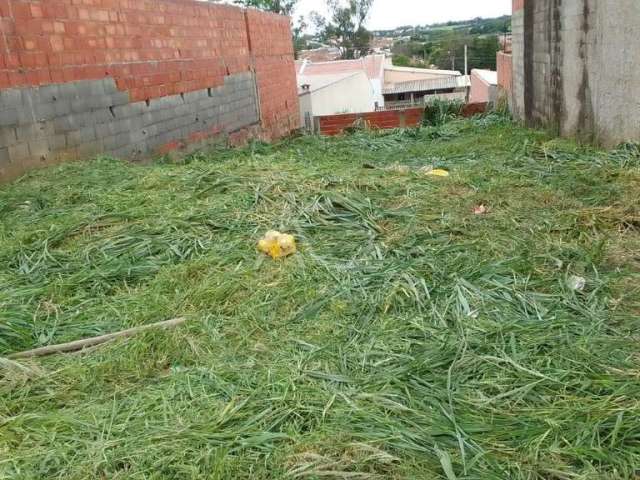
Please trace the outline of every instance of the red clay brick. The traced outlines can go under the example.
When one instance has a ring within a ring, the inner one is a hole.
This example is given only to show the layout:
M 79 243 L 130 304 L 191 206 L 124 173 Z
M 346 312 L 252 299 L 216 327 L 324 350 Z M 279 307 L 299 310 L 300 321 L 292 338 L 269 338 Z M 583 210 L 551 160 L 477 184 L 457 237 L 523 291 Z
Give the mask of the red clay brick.
M 421 122 L 423 113 L 422 108 L 415 108 L 402 111 L 387 111 L 371 112 L 359 114 L 346 114 L 323 116 L 319 119 L 320 130 L 322 134 L 329 135 L 335 135 L 340 133 L 354 124 L 357 119 L 361 119 L 372 128 L 389 129 L 401 127 L 402 122 L 406 127 L 416 126 Z M 400 120 L 404 116 L 404 122 Z
M 0 85 L 13 87 L 113 77 L 119 89 L 128 90 L 133 101 L 223 85 L 225 75 L 249 71 L 254 71 L 260 95 L 261 123 L 265 137 L 272 138 L 283 135 L 298 126 L 298 103 L 290 25 L 288 17 L 252 10 L 245 11 L 234 6 L 181 0 L 0 0 L 0 69 Z

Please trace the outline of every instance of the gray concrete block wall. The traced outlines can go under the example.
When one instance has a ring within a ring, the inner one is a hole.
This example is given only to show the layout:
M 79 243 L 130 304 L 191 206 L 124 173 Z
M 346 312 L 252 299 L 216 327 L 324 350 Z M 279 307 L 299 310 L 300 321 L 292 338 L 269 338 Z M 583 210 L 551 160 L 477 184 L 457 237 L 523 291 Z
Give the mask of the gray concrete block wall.
M 246 72 L 227 76 L 223 86 L 138 102 L 130 102 L 128 93 L 118 90 L 113 79 L 81 81 L 36 87 L 0 90 L 0 179 L 14 178 L 35 166 L 103 154 L 134 160 L 152 155 L 164 146 L 176 142 L 187 142 L 195 134 L 219 132 L 222 136 L 259 123 L 259 109 L 254 73 Z
M 531 124 L 550 127 L 562 135 L 575 137 L 609 146 L 625 141 L 640 141 L 640 5 L 637 0 L 526 0 L 524 10 L 513 15 L 513 113 Z
M 510 104 L 512 112 L 516 118 L 524 118 L 524 11 L 523 9 L 513 12 L 512 19 L 512 96 Z

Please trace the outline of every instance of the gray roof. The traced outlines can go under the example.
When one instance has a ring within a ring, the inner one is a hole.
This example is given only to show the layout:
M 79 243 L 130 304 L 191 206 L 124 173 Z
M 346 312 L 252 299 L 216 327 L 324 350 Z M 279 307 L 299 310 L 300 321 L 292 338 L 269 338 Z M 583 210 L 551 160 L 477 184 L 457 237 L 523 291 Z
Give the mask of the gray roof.
M 383 89 L 383 94 L 393 94 L 441 90 L 448 89 L 464 88 L 470 86 L 470 81 L 469 76 L 452 76 L 435 79 L 430 79 L 402 82 L 391 84 L 387 84 Z

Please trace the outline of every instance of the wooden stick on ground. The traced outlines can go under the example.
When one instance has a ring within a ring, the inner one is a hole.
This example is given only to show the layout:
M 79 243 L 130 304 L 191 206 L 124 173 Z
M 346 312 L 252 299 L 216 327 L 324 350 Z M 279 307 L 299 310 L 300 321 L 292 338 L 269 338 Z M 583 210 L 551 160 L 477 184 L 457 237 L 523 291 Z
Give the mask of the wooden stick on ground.
M 105 343 L 115 339 L 129 337 L 151 329 L 164 328 L 162 329 L 174 328 L 183 324 L 187 320 L 184 318 L 176 318 L 171 320 L 150 324 L 140 326 L 117 332 L 56 345 L 51 345 L 31 350 L 10 354 L 7 358 L 13 359 L 35 357 L 59 353 L 77 351 L 89 347 Z

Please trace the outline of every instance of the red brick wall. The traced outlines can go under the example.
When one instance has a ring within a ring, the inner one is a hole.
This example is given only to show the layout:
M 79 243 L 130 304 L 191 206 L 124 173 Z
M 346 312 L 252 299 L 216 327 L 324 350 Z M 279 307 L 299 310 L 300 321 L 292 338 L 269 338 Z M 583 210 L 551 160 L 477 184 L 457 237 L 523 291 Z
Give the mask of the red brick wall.
M 327 135 L 337 135 L 342 133 L 346 129 L 353 126 L 356 121 L 360 120 L 365 121 L 368 127 L 383 129 L 390 129 L 404 127 L 415 127 L 421 123 L 424 115 L 424 108 L 419 107 L 405 110 L 392 110 L 353 114 L 344 114 L 320 116 L 315 117 L 320 134 Z M 465 117 L 469 117 L 485 112 L 487 107 L 487 103 L 469 103 L 464 106 L 461 113 Z
M 497 65 L 498 83 L 499 87 L 507 92 L 512 92 L 512 54 L 506 54 L 503 52 L 497 52 Z
M 353 114 L 349 114 L 329 115 L 317 117 L 320 133 L 324 135 L 336 135 L 341 133 L 347 128 L 351 127 L 357 120 L 361 119 L 366 122 L 368 126 L 375 128 L 388 129 L 403 127 L 412 127 L 416 126 L 422 121 L 424 108 L 414 108 L 403 110 L 393 110 Z
M 488 103 L 467 103 L 463 108 L 461 113 L 463 117 L 471 117 L 475 115 L 481 114 L 486 112 L 487 107 Z
M 289 18 L 220 4 L 180 0 L 0 0 L 0 88 L 42 85 L 114 77 L 119 89 L 128 91 L 133 102 L 223 85 L 225 76 L 254 68 L 258 79 L 264 127 L 268 136 L 277 136 L 297 126 L 297 95 Z
M 524 7 L 525 0 L 512 0 L 512 8 L 513 12 L 516 12 L 523 9 Z
M 275 137 L 281 136 L 289 132 L 293 129 L 299 127 L 299 110 L 293 46 L 289 18 L 284 16 L 261 12 L 249 8 L 246 12 L 248 39 L 253 57 L 260 99 L 262 121 L 266 131 Z

